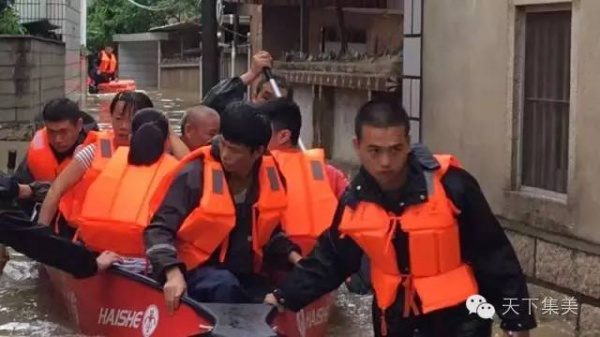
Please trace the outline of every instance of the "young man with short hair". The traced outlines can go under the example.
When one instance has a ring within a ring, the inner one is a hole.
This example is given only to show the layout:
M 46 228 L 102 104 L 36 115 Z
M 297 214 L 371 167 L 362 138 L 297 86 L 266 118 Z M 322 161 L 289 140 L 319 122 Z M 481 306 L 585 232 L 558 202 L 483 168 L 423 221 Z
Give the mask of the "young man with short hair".
M 374 291 L 373 324 L 375 336 L 462 337 L 491 337 L 493 321 L 468 312 L 467 301 L 479 301 L 472 305 L 494 305 L 501 320 L 501 327 L 509 336 L 526 337 L 536 325 L 535 316 L 529 311 L 527 283 L 512 245 L 491 210 L 475 178 L 462 168 L 458 160 L 450 155 L 432 155 L 423 145 L 411 146 L 409 140 L 409 119 L 404 109 L 394 101 L 371 101 L 362 106 L 356 117 L 354 145 L 362 167 L 337 207 L 331 226 L 320 238 L 315 250 L 301 261 L 288 278 L 264 300 L 268 303 L 297 311 L 321 296 L 335 289 L 350 275 L 359 271 L 362 256 L 367 255 L 371 263 L 371 279 Z M 508 299 L 513 299 L 514 311 L 501 311 Z

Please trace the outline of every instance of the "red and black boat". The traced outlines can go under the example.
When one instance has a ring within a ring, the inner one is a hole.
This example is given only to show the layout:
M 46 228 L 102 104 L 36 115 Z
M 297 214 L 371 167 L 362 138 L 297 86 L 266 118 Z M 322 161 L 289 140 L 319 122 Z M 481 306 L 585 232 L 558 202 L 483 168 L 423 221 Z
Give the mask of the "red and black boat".
M 226 337 L 267 337 L 276 336 L 299 337 L 319 337 L 326 336 L 328 319 L 333 303 L 333 294 L 328 294 L 297 313 L 287 311 L 282 313 L 276 311 L 273 307 L 262 304 L 210 304 L 197 302 L 187 297 L 182 298 L 181 306 L 174 315 L 168 315 L 161 286 L 151 278 L 116 267 L 111 268 L 106 272 L 87 279 L 76 279 L 70 275 L 57 269 L 45 266 L 47 271 L 51 284 L 64 301 L 71 319 L 80 331 L 87 335 L 113 337 L 130 337 L 134 336 L 159 337 L 217 336 Z

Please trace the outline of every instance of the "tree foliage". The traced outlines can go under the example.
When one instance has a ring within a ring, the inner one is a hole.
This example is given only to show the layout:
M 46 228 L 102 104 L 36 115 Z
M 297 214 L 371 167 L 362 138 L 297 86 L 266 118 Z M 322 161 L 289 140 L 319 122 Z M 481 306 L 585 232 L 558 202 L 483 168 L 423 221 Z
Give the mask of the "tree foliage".
M 196 0 L 135 0 L 139 3 L 150 7 L 162 9 L 159 11 L 154 11 L 138 7 L 126 0 L 95 0 L 88 10 L 87 45 L 89 50 L 96 51 L 102 48 L 106 44 L 112 42 L 112 36 L 115 34 L 123 34 L 147 32 L 151 27 L 163 25 L 171 21 L 182 21 L 198 16 L 194 14 L 199 13 Z
M 14 4 L 14 0 L 0 0 L 0 34 L 19 35 L 27 33 L 25 29 L 20 23 L 20 18 L 19 14 L 13 6 Z

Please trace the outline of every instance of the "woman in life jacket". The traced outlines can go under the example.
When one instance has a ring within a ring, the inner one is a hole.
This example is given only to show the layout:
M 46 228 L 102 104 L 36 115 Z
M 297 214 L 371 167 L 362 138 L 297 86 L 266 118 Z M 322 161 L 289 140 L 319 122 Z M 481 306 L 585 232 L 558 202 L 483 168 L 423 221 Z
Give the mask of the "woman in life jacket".
M 112 129 L 99 133 L 95 142 L 77 150 L 73 160 L 58 176 L 52 185 L 56 185 L 54 194 L 47 196 L 43 203 L 48 204 L 50 214 L 44 215 L 51 219 L 42 221 L 40 210 L 39 223 L 51 222 L 58 206 L 61 215 L 54 221 L 54 232 L 71 239 L 75 233 L 74 224 L 83 199 L 89 186 L 102 170 L 116 148 L 129 145 L 130 139 L 132 118 L 136 111 L 146 108 L 152 108 L 153 104 L 150 98 L 142 92 L 124 91 L 115 95 L 110 104 L 110 110 Z M 105 156 L 99 155 L 101 150 Z
M 102 171 L 89 186 L 86 195 L 82 198 L 79 212 L 75 220 L 77 227 L 83 228 L 81 237 L 86 244 L 90 241 L 88 248 L 97 251 L 111 250 L 121 254 L 130 256 L 143 255 L 142 232 L 148 218 L 148 200 L 164 175 L 177 165 L 177 160 L 164 152 L 168 150 L 169 136 L 169 127 L 167 118 L 161 113 L 151 108 L 147 108 L 136 112 L 131 125 L 132 134 L 129 147 L 120 147 L 111 155 Z M 59 176 L 51 188 L 43 205 L 39 220 L 40 224 L 49 225 L 57 205 L 56 201 L 79 181 L 97 158 L 92 159 L 92 164 L 82 156 L 81 150 L 75 157 L 73 169 L 66 168 L 64 175 Z M 102 149 L 97 154 L 103 156 Z M 138 245 L 134 244 L 137 237 Z
M 152 109 L 142 109 L 136 113 L 132 122 L 132 134 L 130 146 L 118 148 L 96 180 L 91 184 L 83 201 L 76 221 L 78 228 L 76 237 L 82 240 L 89 249 L 99 252 L 108 250 L 127 257 L 144 257 L 143 230 L 147 225 L 150 217 L 149 205 L 151 199 L 164 177 L 178 165 L 178 160 L 166 152 L 169 144 L 169 124 L 167 119 L 162 113 Z M 136 259 L 131 259 L 138 268 L 141 264 Z

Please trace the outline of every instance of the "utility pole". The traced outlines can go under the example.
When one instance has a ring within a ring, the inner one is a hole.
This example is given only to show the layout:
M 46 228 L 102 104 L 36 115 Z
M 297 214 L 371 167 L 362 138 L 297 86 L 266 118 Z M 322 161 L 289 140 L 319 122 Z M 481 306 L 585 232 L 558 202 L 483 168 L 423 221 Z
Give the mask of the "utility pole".
M 234 7 L 233 26 L 233 35 L 231 45 L 231 55 L 230 53 L 231 60 L 231 64 L 230 77 L 236 76 L 236 69 L 237 47 L 239 44 L 238 38 L 239 30 L 239 5 L 235 3 Z
M 210 89 L 218 83 L 219 79 L 219 57 L 217 36 L 218 26 L 216 8 L 217 0 L 202 0 L 202 14 L 201 18 L 202 24 L 202 91 L 203 97 L 207 94 Z

